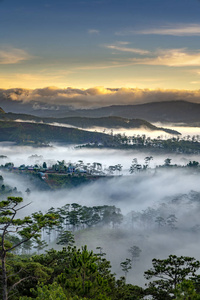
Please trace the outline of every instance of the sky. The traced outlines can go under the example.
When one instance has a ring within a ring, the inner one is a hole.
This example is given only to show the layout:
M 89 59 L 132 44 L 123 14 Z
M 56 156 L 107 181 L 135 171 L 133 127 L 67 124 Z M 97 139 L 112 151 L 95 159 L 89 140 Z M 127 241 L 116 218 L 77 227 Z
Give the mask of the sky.
M 48 0 L 0 0 L 0 89 L 7 89 L 19 88 L 28 89 L 40 89 L 51 86 L 62 89 L 70 87 L 81 89 L 89 89 L 94 87 L 115 88 L 131 88 L 155 90 L 159 89 L 168 90 L 198 90 L 200 82 L 200 46 L 199 42 L 200 32 L 200 0 L 170 0 L 166 1 L 154 0 Z

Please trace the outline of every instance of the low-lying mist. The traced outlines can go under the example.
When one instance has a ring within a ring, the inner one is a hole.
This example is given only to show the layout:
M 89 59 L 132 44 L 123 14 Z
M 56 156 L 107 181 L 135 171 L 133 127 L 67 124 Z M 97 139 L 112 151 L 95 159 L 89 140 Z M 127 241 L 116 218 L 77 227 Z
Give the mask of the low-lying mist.
M 162 127 L 170 129 L 175 130 L 181 133 L 183 137 L 185 136 L 192 135 L 190 136 L 195 135 L 200 135 L 200 129 L 199 127 L 195 127 L 185 126 L 185 124 L 184 123 L 180 124 L 176 123 L 177 124 L 171 123 L 163 123 L 157 122 L 152 124 L 154 124 L 154 125 L 158 127 Z
M 0 165 L 4 164 L 8 162 L 13 162 L 14 166 L 18 167 L 23 164 L 28 165 L 41 164 L 45 161 L 48 166 L 55 164 L 58 160 L 60 161 L 64 160 L 68 162 L 74 163 L 81 159 L 85 163 L 89 163 L 98 162 L 102 164 L 103 168 L 105 168 L 111 165 L 121 164 L 123 166 L 122 173 L 127 174 L 133 158 L 137 158 L 139 164 L 143 164 L 146 156 L 152 155 L 153 159 L 150 163 L 150 167 L 154 167 L 157 165 L 162 165 L 166 158 L 172 158 L 172 164 L 185 165 L 190 161 L 196 160 L 197 161 L 199 160 L 199 156 L 194 154 L 189 155 L 183 154 L 174 154 L 172 153 L 163 155 L 158 153 L 155 155 L 149 151 L 126 150 L 108 149 L 96 149 L 76 148 L 75 145 L 68 146 L 64 145 L 59 145 L 53 144 L 49 147 L 44 147 L 40 148 L 27 146 L 16 146 L 12 143 L 8 143 L 0 142 Z M 1 157 L 2 155 L 8 157 Z
M 128 275 L 127 281 L 139 285 L 144 285 L 143 272 L 150 267 L 152 258 L 166 258 L 169 254 L 193 256 L 197 259 L 200 259 L 199 249 L 200 245 L 200 223 L 199 219 L 200 209 L 200 195 L 199 172 L 182 168 L 156 169 L 155 165 L 163 164 L 166 157 L 171 158 L 173 164 L 185 165 L 190 160 L 198 160 L 198 156 L 174 155 L 158 155 L 151 160 L 149 170 L 132 174 L 128 172 L 132 159 L 136 157 L 139 163 L 144 163 L 144 158 L 150 154 L 135 151 L 78 149 L 72 147 L 56 146 L 45 148 L 18 147 L 7 144 L 0 144 L 0 155 L 7 155 L 9 158 L 2 158 L 0 164 L 7 162 L 12 162 L 16 165 L 41 163 L 46 161 L 47 165 L 60 160 L 75 162 L 79 160 L 91 163 L 97 161 L 107 166 L 118 164 L 123 165 L 122 176 L 117 175 L 113 177 L 104 178 L 91 183 L 74 188 L 58 190 L 41 190 L 35 181 L 28 176 L 6 172 L 0 172 L 4 179 L 4 183 L 17 188 L 26 203 L 32 202 L 28 207 L 23 210 L 22 214 L 26 215 L 39 210 L 45 212 L 52 207 L 57 208 L 64 206 L 65 204 L 78 203 L 83 206 L 93 207 L 91 206 L 113 205 L 121 209 L 124 221 L 113 228 L 111 225 L 103 226 L 98 226 L 75 232 L 75 239 L 78 246 L 86 244 L 97 252 L 96 247 L 101 246 L 106 254 L 106 258 L 111 261 L 114 271 L 119 276 L 123 275 L 119 263 L 130 257 L 128 250 L 133 245 L 138 246 L 142 251 L 138 260 L 134 264 Z M 170 226 L 169 217 L 175 215 L 174 226 Z M 59 248 L 54 238 L 48 246 Z M 29 196 L 26 191 L 28 187 L 31 191 Z M 162 224 L 158 222 L 159 218 L 163 219 Z

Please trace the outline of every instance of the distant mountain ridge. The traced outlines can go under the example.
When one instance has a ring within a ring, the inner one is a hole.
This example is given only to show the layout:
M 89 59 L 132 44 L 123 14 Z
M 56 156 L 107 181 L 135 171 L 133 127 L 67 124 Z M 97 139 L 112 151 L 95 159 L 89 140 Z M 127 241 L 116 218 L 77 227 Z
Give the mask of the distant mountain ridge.
M 171 101 L 155 102 L 147 103 L 143 104 L 129 105 L 115 105 L 92 109 L 71 109 L 68 107 L 58 105 L 56 109 L 52 111 L 52 107 L 46 105 L 45 109 L 32 109 L 35 107 L 33 102 L 23 104 L 22 102 L 19 102 L 17 107 L 16 101 L 13 101 L 13 107 L 9 101 L 9 106 L 6 105 L 6 102 L 0 99 L 0 104 L 5 111 L 11 111 L 19 113 L 19 112 L 23 113 L 32 114 L 39 117 L 53 117 L 57 118 L 70 117 L 89 117 L 95 118 L 112 116 L 116 116 L 124 118 L 133 119 L 141 119 L 145 120 L 149 122 L 180 123 L 187 123 L 200 122 L 200 104 L 198 103 L 189 102 L 182 100 Z
M 115 105 L 92 109 L 70 109 L 64 106 L 57 106 L 57 110 L 52 110 L 52 106 L 49 110 L 47 106 L 45 109 L 33 109 L 33 104 L 32 102 L 24 104 L 21 102 L 17 104 L 14 104 L 13 113 L 17 113 L 20 115 L 25 113 L 29 115 L 33 115 L 40 118 L 47 118 L 51 117 L 55 118 L 78 117 L 83 117 L 96 118 L 113 116 L 131 119 L 141 119 L 150 122 L 173 123 L 185 123 L 189 125 L 194 123 L 196 126 L 200 126 L 200 104 L 198 103 L 189 102 L 182 100 L 175 100 L 177 101 L 172 101 L 154 102 L 142 104 L 130 105 Z M 0 115 L 4 114 L 6 110 L 6 102 L 0 100 L 0 104 L 3 109 L 0 110 Z M 9 105 L 9 110 L 11 107 L 11 102 Z
M 125 118 L 132 118 L 143 119 L 149 122 L 180 122 L 178 123 L 196 122 L 200 121 L 200 104 L 179 100 L 180 101 L 175 101 L 155 102 L 143 104 L 135 105 L 116 105 L 94 109 L 86 110 L 77 110 L 70 114 L 76 114 L 81 116 L 94 117 L 119 116 Z

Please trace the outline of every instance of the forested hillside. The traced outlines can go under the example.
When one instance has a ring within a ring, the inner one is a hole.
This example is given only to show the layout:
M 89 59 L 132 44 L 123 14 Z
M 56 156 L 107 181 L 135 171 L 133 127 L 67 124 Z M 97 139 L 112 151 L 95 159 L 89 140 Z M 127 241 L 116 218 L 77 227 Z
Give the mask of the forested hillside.
M 99 143 L 108 141 L 112 139 L 110 136 L 101 133 L 91 132 L 80 130 L 73 128 L 69 128 L 54 126 L 43 124 L 28 123 L 22 122 L 0 121 L 0 141 L 6 141 L 15 142 L 19 144 L 46 144 L 50 142 L 59 142 L 73 144 L 80 144 L 89 142 L 94 143 Z
M 144 120 L 140 119 L 131 119 L 114 116 L 102 117 L 76 117 L 54 118 L 55 117 L 47 118 L 43 118 L 32 115 L 22 114 L 9 113 L 5 113 L 0 111 L 0 120 L 9 121 L 14 120 L 32 121 L 46 123 L 50 123 L 48 124 L 54 123 L 71 125 L 76 127 L 83 128 L 101 127 L 102 128 L 117 128 L 134 129 L 138 129 L 142 128 L 144 129 L 153 131 L 158 130 L 172 134 L 180 134 L 177 131 L 165 128 L 158 127 Z

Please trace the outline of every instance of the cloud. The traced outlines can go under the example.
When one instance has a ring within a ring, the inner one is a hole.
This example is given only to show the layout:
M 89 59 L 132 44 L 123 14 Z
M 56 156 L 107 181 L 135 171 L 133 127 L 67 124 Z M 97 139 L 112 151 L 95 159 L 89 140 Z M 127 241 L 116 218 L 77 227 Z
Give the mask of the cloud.
M 105 46 L 106 48 L 119 51 L 133 53 L 143 55 L 150 53 L 148 52 L 150 51 L 136 48 L 132 48 L 124 47 L 116 45 L 109 45 Z
M 0 48 L 0 64 L 16 64 L 22 61 L 31 59 L 32 57 L 32 56 L 28 54 L 25 50 L 16 48 L 7 47 L 4 47 Z
M 136 64 L 153 65 L 160 65 L 174 67 L 196 66 L 200 66 L 200 52 L 187 52 L 186 49 L 171 49 L 167 50 L 159 50 L 152 54 L 158 56 L 154 57 L 141 59 L 133 59 L 132 61 L 136 63 Z
M 200 81 L 193 81 L 189 83 L 194 84 L 198 84 L 199 86 L 200 82 Z
M 127 60 L 124 63 L 125 67 L 126 66 L 133 64 L 153 65 L 162 66 L 177 67 L 181 67 L 194 66 L 192 67 L 200 66 L 200 50 L 198 51 L 189 51 L 185 48 L 175 49 L 159 49 L 151 52 L 147 50 L 134 48 L 124 47 L 117 44 L 114 45 L 107 45 L 105 46 L 106 48 L 119 51 L 132 53 L 142 55 L 146 55 L 146 57 L 144 58 L 131 58 Z
M 93 108 L 112 105 L 127 105 L 167 101 L 178 100 L 182 100 L 200 103 L 200 90 L 166 90 L 158 89 L 154 90 L 134 88 L 118 88 L 114 89 L 101 87 L 95 87 L 87 89 L 81 89 L 70 87 L 63 89 L 55 87 L 46 87 L 46 88 L 30 90 L 26 89 L 14 89 L 0 90 L 0 99 L 5 99 L 4 104 L 6 105 L 5 101 L 18 102 L 32 105 L 33 110 L 39 108 L 44 109 L 59 109 L 63 106 L 74 108 Z
M 88 32 L 90 34 L 99 34 L 101 32 L 99 30 L 95 29 L 89 29 Z
M 124 41 L 117 41 L 117 44 L 122 45 L 126 45 L 130 44 L 130 42 Z
M 193 70 L 190 72 L 200 75 L 200 70 Z
M 182 36 L 199 36 L 200 34 L 200 24 L 188 24 L 186 25 L 180 24 L 177 25 L 163 26 L 162 27 L 154 28 L 139 30 L 124 30 L 116 33 L 116 35 L 144 34 L 146 35 L 150 34 L 157 35 L 163 35 Z
M 99 70 L 104 69 L 117 68 L 129 66 L 136 64 L 134 62 L 128 61 L 124 62 L 124 63 L 116 61 L 113 61 L 108 64 L 98 64 L 94 65 L 96 64 L 81 66 L 83 67 L 78 67 L 73 69 L 74 71 L 85 70 Z

